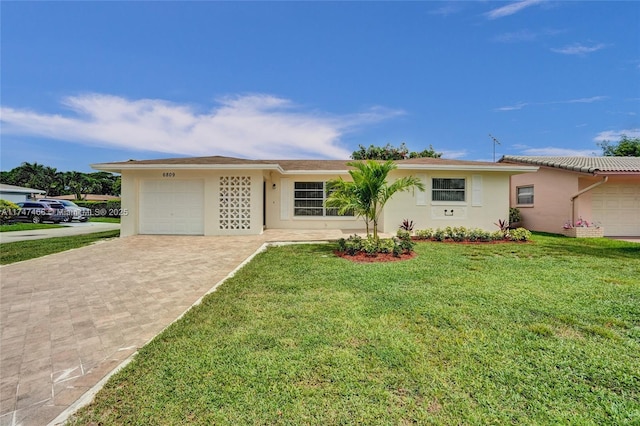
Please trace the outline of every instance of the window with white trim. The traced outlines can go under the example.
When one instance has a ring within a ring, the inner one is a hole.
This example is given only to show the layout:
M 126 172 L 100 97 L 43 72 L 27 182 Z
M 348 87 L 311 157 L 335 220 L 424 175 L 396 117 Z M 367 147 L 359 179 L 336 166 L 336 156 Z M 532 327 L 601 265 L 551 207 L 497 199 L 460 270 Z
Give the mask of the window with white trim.
M 328 192 L 326 186 L 326 182 L 294 182 L 294 216 L 314 216 L 318 217 L 333 216 L 340 216 L 337 208 L 329 208 L 325 207 L 325 201 L 328 196 Z M 344 216 L 353 216 L 351 213 Z
M 530 205 L 534 203 L 534 186 L 523 186 L 521 187 L 517 187 L 516 189 L 517 205 Z
M 457 202 L 464 202 L 466 199 L 466 180 L 463 178 L 432 178 L 432 201 Z

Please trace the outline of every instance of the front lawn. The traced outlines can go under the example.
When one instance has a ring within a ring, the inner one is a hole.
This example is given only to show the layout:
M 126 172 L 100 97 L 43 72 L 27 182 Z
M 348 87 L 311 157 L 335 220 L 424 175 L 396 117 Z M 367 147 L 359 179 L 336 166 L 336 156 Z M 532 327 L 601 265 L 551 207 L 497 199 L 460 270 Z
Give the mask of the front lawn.
M 60 228 L 64 226 L 56 224 L 52 224 L 38 223 L 40 224 L 15 222 L 16 223 L 4 224 L 0 225 L 0 232 L 24 231 L 31 230 L 35 230 L 53 228 Z
M 90 222 L 114 223 L 121 223 L 121 218 L 119 217 L 105 217 L 93 216 L 90 218 Z
M 640 245 L 603 239 L 582 240 L 536 234 L 532 243 L 461 245 L 442 243 L 417 243 L 417 258 L 401 262 L 359 264 L 333 256 L 334 245 L 298 245 L 271 248 L 257 257 L 189 313 L 141 350 L 134 360 L 106 384 L 91 405 L 81 410 L 70 424 L 292 424 L 428 424 L 441 425 L 464 424 L 640 424 Z
M 120 232 L 119 230 L 114 230 L 96 233 L 72 236 L 50 238 L 4 243 L 0 245 L 0 264 L 3 265 L 35 258 L 80 247 L 88 245 L 101 240 L 118 237 Z

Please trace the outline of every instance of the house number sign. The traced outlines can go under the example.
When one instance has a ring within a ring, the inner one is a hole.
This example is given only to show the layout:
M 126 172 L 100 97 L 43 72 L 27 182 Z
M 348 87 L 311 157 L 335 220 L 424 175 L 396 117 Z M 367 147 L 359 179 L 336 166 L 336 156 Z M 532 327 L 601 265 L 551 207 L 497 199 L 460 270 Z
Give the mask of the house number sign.
M 162 177 L 167 178 L 172 178 L 176 176 L 176 173 L 174 172 L 163 172 L 162 175 Z

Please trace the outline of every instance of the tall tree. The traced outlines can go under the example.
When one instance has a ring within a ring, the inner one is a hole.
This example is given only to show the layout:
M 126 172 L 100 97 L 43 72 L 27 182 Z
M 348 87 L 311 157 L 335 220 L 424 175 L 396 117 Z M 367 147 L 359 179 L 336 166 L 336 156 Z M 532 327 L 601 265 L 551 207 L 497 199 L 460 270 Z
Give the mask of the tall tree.
M 612 144 L 608 141 L 604 141 L 598 144 L 602 149 L 604 156 L 619 156 L 640 157 L 640 138 L 628 138 L 626 135 L 622 135 L 621 140 L 616 144 Z
M 92 177 L 84 173 L 73 171 L 64 173 L 65 188 L 71 193 L 75 195 L 75 200 L 83 200 L 83 194 L 93 193 L 92 192 L 100 187 L 99 183 Z
M 337 208 L 340 214 L 344 214 L 350 211 L 365 220 L 367 235 L 369 235 L 369 223 L 372 223 L 374 239 L 378 240 L 378 221 L 384 206 L 395 193 L 406 191 L 412 188 L 424 189 L 424 185 L 418 178 L 411 176 L 403 177 L 396 180 L 392 184 L 387 184 L 388 174 L 398 166 L 390 160 L 383 163 L 375 160 L 368 160 L 366 162 L 360 161 L 347 163 L 355 169 L 348 171 L 353 181 L 346 181 L 341 178 L 330 180 L 327 184 L 330 193 L 325 202 L 326 206 Z
M 351 154 L 351 158 L 355 160 L 401 160 L 411 158 L 421 158 L 425 157 L 440 158 L 442 154 L 435 151 L 431 144 L 429 148 L 419 152 L 409 151 L 405 143 L 401 143 L 399 147 L 395 147 L 390 144 L 388 144 L 382 147 L 371 145 L 366 149 L 363 145 L 359 145 L 359 149 L 355 151 Z

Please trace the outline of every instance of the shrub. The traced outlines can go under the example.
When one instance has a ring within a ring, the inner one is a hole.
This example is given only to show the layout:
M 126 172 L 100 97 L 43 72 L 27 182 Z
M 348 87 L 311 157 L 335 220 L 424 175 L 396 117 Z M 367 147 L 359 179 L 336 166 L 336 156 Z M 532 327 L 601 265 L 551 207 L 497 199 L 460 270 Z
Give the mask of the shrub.
M 520 227 L 510 232 L 510 238 L 515 241 L 526 241 L 530 240 L 531 236 L 532 235 L 530 231 L 524 228 Z
M 457 242 L 460 242 L 465 240 L 469 238 L 468 237 L 469 231 L 464 227 L 456 227 L 451 229 L 450 238 Z
M 502 232 L 506 232 L 509 228 L 509 223 L 507 220 L 499 219 L 498 222 L 494 223 Z
M 433 236 L 434 231 L 432 228 L 428 228 L 428 229 L 421 230 L 417 230 L 416 233 L 415 232 L 417 238 L 422 239 L 431 239 Z
M 394 251 L 395 246 L 397 245 L 394 239 L 381 239 L 378 244 L 378 248 L 379 252 L 384 253 L 393 253 Z
M 435 239 L 437 241 L 443 241 L 445 240 L 447 236 L 446 231 L 440 228 L 438 228 L 433 234 L 433 239 Z
M 397 238 L 392 240 L 394 244 L 393 246 L 393 250 L 392 252 L 394 256 L 398 257 L 402 254 L 403 250 L 402 246 L 399 244 Z
M 362 250 L 362 238 L 355 234 L 350 236 L 349 236 L 345 243 L 345 251 L 350 255 L 354 255 L 358 252 Z
M 120 217 L 121 207 L 121 200 L 119 199 L 117 200 L 111 200 L 107 201 L 106 206 L 107 212 L 107 216 L 112 217 Z
M 361 250 L 365 252 L 368 256 L 375 256 L 378 252 L 379 251 L 378 242 L 372 235 L 368 235 L 366 239 L 362 241 L 362 246 Z
M 406 252 L 409 252 L 413 250 L 414 244 L 408 231 L 398 230 L 397 234 L 396 236 L 397 240 L 396 244 L 399 245 L 402 250 Z
M 11 221 L 16 215 L 17 217 L 20 207 L 11 201 L 0 199 L 0 223 L 4 224 Z
M 492 236 L 490 232 L 488 231 L 482 230 L 478 230 L 478 232 L 479 240 L 483 242 L 488 242 L 492 240 Z
M 494 232 L 490 234 L 490 239 L 493 241 L 498 241 L 503 240 L 505 239 L 507 234 L 503 231 L 501 230 L 497 230 L 499 231 L 494 231 Z
M 400 229 L 406 231 L 410 232 L 412 231 L 414 227 L 414 223 L 413 221 L 408 219 L 404 219 L 401 225 L 400 224 Z
M 341 238 L 337 241 L 338 245 L 338 251 L 341 252 L 345 252 L 347 247 L 346 242 L 347 241 L 343 238 Z
M 521 214 L 519 209 L 517 208 L 513 208 L 513 207 L 509 209 L 509 223 L 512 224 L 517 223 L 521 221 Z

